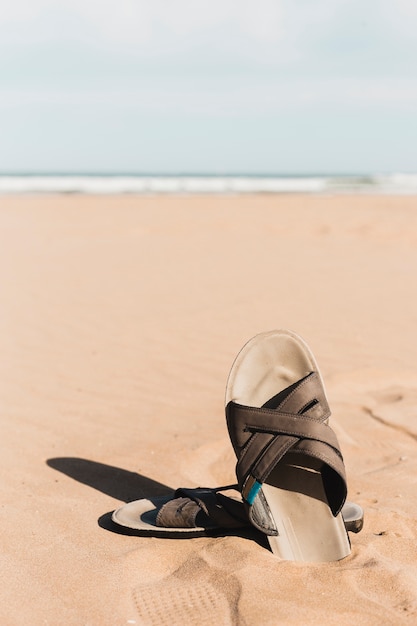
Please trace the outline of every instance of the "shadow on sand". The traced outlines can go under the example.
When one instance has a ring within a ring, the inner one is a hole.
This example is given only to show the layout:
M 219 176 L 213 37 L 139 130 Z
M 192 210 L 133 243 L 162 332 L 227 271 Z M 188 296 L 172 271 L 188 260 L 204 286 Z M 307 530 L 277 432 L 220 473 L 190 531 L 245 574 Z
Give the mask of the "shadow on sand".
M 173 492 L 172 488 L 134 472 L 132 472 L 113 466 L 84 459 L 72 457 L 59 457 L 47 460 L 47 465 L 52 468 L 59 471 L 76 480 L 121 501 L 128 502 L 142 498 L 147 497 L 151 494 L 155 496 L 167 495 Z
M 140 474 L 109 465 L 75 457 L 59 457 L 46 460 L 48 466 L 76 480 L 120 501 L 129 502 L 142 498 L 146 498 L 151 501 L 159 496 L 172 494 L 175 490 L 170 487 Z M 266 536 L 249 527 L 231 531 L 207 531 L 207 536 L 219 536 L 234 535 L 255 541 L 260 545 L 268 548 Z M 98 523 L 101 528 L 119 534 L 135 536 L 144 536 L 141 532 L 133 529 L 125 528 L 114 523 L 111 518 L 112 511 L 103 515 L 98 519 Z M 188 539 L 192 537 L 181 535 L 170 535 L 175 539 Z

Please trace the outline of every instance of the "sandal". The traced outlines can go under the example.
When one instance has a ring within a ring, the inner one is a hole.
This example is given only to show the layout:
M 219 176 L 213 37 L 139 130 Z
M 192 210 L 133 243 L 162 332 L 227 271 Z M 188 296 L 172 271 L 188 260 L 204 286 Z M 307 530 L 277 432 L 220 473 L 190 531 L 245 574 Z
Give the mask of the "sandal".
M 176 490 L 173 495 L 146 498 L 128 503 L 116 510 L 112 515 L 112 520 L 119 525 L 134 529 L 153 536 L 184 535 L 195 537 L 204 535 L 211 531 L 220 530 L 228 530 L 250 526 L 242 500 L 226 496 L 222 492 L 237 488 L 237 484 L 218 488 L 196 488 L 192 489 L 182 488 Z
M 344 463 L 335 434 L 328 424 L 330 413 L 321 376 L 314 357 L 305 342 L 295 333 L 285 330 L 278 330 L 257 335 L 245 345 L 234 361 L 228 380 L 226 392 L 226 416 L 229 433 L 237 458 L 236 474 L 250 523 L 267 535 L 273 553 L 286 560 L 320 562 L 340 560 L 350 554 L 350 543 L 341 512 L 346 499 L 347 491 Z
M 128 503 L 116 510 L 112 515 L 113 521 L 121 526 L 139 531 L 143 535 L 164 537 L 179 536 L 195 537 L 238 529 L 253 528 L 249 520 L 245 506 L 240 498 L 226 495 L 222 492 L 238 491 L 238 484 L 216 488 L 177 489 L 172 496 L 161 496 L 146 498 Z M 342 511 L 346 530 L 356 533 L 362 529 L 363 523 L 363 509 L 358 505 L 348 501 L 344 506 Z

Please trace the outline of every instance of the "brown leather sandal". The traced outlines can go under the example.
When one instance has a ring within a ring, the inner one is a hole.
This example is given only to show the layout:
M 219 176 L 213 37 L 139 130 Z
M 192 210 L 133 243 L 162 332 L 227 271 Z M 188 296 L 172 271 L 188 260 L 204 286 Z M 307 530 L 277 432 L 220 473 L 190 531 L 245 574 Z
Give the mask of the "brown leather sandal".
M 256 336 L 244 346 L 234 362 L 228 380 L 226 394 L 226 418 L 230 436 L 237 458 L 236 474 L 250 522 L 267 535 L 272 551 L 283 559 L 299 561 L 332 561 L 342 559 L 350 553 L 350 544 L 341 512 L 346 499 L 347 491 L 344 463 L 336 436 L 328 424 L 330 413 L 321 376 L 314 357 L 305 342 L 295 333 L 285 330 L 277 330 Z
M 237 492 L 237 485 L 214 488 L 179 488 L 171 495 L 146 498 L 128 503 L 115 511 L 112 516 L 113 521 L 122 526 L 141 531 L 146 535 L 159 536 L 184 535 L 195 537 L 204 535 L 215 530 L 222 531 L 250 526 L 244 506 Z

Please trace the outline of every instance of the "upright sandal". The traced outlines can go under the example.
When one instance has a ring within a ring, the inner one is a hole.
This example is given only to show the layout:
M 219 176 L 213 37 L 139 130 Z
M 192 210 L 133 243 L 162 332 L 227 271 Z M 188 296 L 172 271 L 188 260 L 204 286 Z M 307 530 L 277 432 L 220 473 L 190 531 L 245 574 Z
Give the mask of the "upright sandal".
M 346 500 L 347 490 L 344 464 L 336 436 L 328 424 L 330 413 L 321 376 L 314 357 L 305 342 L 295 333 L 285 330 L 278 330 L 257 335 L 245 345 L 234 361 L 228 380 L 226 392 L 226 416 L 229 433 L 237 458 L 236 474 L 250 522 L 267 536 L 273 553 L 286 560 L 317 562 L 336 561 L 350 554 L 350 545 L 341 511 Z

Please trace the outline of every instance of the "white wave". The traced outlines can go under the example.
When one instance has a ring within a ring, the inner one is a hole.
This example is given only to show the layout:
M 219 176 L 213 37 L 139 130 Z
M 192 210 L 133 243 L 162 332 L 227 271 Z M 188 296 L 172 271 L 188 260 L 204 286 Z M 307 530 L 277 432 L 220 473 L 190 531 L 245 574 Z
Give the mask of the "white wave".
M 147 176 L 119 175 L 106 176 L 94 175 L 21 175 L 0 175 L 0 194 L 16 193 L 71 193 L 94 194 L 188 194 L 207 193 L 212 194 L 289 193 L 362 193 L 405 194 L 412 195 L 417 194 L 417 174 L 394 173 L 389 175 L 359 176 L 206 176 L 165 176 L 151 175 Z

